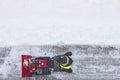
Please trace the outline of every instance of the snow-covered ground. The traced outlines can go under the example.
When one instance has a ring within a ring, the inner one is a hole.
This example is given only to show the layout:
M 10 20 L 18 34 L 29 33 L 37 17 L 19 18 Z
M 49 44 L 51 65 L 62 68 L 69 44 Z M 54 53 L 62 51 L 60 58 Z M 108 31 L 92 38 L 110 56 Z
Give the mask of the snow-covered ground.
M 120 1 L 118 0 L 0 0 L 0 44 L 1 46 L 12 45 L 22 45 L 29 44 L 33 45 L 50 44 L 56 44 L 60 42 L 63 42 L 67 44 L 104 44 L 120 44 L 120 30 L 119 32 L 120 26 L 120 22 L 119 24 L 120 18 Z
M 73 73 L 69 74 L 64 72 L 52 72 L 52 74 L 47 76 L 42 76 L 43 79 L 50 80 L 83 80 L 89 80 L 87 79 L 94 80 L 111 80 L 119 80 L 120 78 L 120 46 L 119 48 L 111 47 L 107 47 L 95 46 L 79 45 L 65 46 L 60 46 L 56 45 L 58 46 L 41 46 L 17 47 L 13 47 L 9 48 L 9 47 L 0 48 L 0 54 L 3 56 L 4 62 L 3 61 L 0 65 L 0 80 L 1 80 L 4 78 L 9 78 L 5 80 L 12 80 L 12 79 L 17 80 L 19 80 L 21 77 L 21 55 L 24 54 L 29 54 L 35 56 L 51 56 L 51 57 L 56 55 L 60 55 L 65 53 L 68 51 L 74 52 L 73 53 L 73 55 L 71 57 L 74 61 L 72 65 Z M 30 79 L 33 80 L 41 80 L 41 75 L 34 78 L 36 79 Z M 46 79 L 46 78 L 48 77 L 48 79 Z M 49 78 L 53 78 L 51 79 L 49 79 Z M 18 79 L 14 79 L 15 78 L 16 78 Z M 10 77 L 11 79 L 9 79 Z
M 119 32 L 120 26 L 120 22 L 119 24 L 120 18 L 120 0 L 0 0 L 0 46 L 26 45 L 35 45 L 56 44 L 84 44 L 111 45 L 120 45 L 120 30 Z M 120 69 L 119 65 L 120 56 L 119 58 L 120 52 L 118 47 L 114 50 L 109 52 L 105 50 L 104 49 L 103 51 L 101 47 L 93 48 L 97 46 L 91 47 L 94 49 L 88 49 L 83 46 L 82 46 L 78 48 L 82 50 L 79 51 L 75 51 L 78 49 L 74 48 L 69 49 L 74 53 L 73 58 L 76 62 L 73 66 L 75 70 L 74 71 L 79 75 L 69 75 L 67 76 L 71 76 L 78 78 L 78 76 L 83 76 L 87 78 L 93 76 L 86 74 L 81 75 L 86 71 L 93 71 L 92 73 L 98 72 L 99 73 L 103 73 L 109 72 L 113 73 L 119 77 L 120 78 L 118 74 L 116 73 L 120 73 L 119 69 Z M 33 53 L 35 53 L 34 55 L 39 56 L 45 52 L 39 51 L 42 50 L 37 47 L 38 48 L 31 48 L 33 49 L 25 48 L 17 48 L 15 47 L 11 49 L 9 54 L 6 54 L 7 50 L 9 53 L 9 49 L 0 49 L 0 75 L 8 76 L 9 73 L 13 74 L 17 73 L 18 75 L 16 76 L 20 75 L 20 68 L 21 70 L 20 63 L 20 57 L 22 53 L 27 53 L 33 55 Z M 65 74 L 61 74 L 60 73 L 58 77 L 55 73 L 51 75 L 61 79 L 62 78 L 66 80 L 66 76 L 65 76 L 60 77 Z M 64 50 L 62 51 L 58 51 L 62 49 L 50 49 L 50 51 L 55 50 L 52 52 L 56 52 L 61 54 Z M 48 49 L 47 56 L 53 56 L 53 55 Z M 101 54 L 94 55 L 91 53 L 99 53 Z M 111 51 L 111 47 L 107 49 Z M 102 78 L 103 77 L 107 74 L 103 74 Z M 4 51 L 6 55 L 6 57 L 3 53 Z M 79 58 L 77 54 L 77 53 L 79 53 Z M 99 79 L 99 77 L 101 75 L 97 75 Z M 79 65 L 76 64 L 78 61 Z M 99 52 L 99 48 L 100 50 L 102 52 Z M 76 69 L 79 67 L 81 69 Z M 95 62 L 93 61 L 98 60 Z M 89 66 L 85 65 L 88 64 Z M 98 51 L 95 50 L 98 49 Z M 88 61 L 90 60 L 91 62 Z M 80 79 L 75 79 L 78 80 Z

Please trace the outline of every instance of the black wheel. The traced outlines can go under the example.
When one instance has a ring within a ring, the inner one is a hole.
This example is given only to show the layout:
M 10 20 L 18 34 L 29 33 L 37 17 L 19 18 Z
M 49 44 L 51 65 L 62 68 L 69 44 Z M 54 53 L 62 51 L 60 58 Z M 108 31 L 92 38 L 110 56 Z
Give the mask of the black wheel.
M 37 68 L 36 73 L 38 75 L 39 75 L 43 74 L 43 70 L 39 68 Z
M 51 70 L 50 72 L 49 68 L 38 68 L 36 71 L 36 75 L 46 75 L 51 74 Z

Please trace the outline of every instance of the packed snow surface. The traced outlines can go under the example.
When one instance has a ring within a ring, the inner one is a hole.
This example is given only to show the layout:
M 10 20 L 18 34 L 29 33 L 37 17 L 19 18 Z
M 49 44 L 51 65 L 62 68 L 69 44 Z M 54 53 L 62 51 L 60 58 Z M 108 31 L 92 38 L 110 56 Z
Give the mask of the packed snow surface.
M 34 56 L 48 56 L 52 57 L 54 56 L 63 54 L 69 51 L 70 51 L 74 54 L 71 57 L 73 60 L 74 61 L 72 65 L 73 73 L 69 74 L 64 72 L 52 72 L 52 74 L 48 76 L 43 76 L 46 80 L 46 77 L 49 77 L 53 79 L 55 78 L 62 80 L 81 80 L 79 79 L 87 80 L 85 79 L 95 80 L 99 79 L 100 80 L 108 80 L 112 79 L 113 80 L 120 79 L 120 48 L 110 47 L 93 46 L 83 45 L 75 45 L 69 46 L 65 45 L 63 46 L 58 45 L 54 46 L 40 46 L 18 47 L 10 47 L 12 48 L 7 47 L 1 48 L 0 46 L 0 54 L 3 55 L 4 62 L 2 64 L 0 60 L 0 80 L 1 80 L 1 78 L 21 78 L 21 55 L 24 54 L 28 54 Z M 37 79 L 37 77 L 35 77 L 36 79 L 35 80 L 40 80 L 40 75 Z M 13 80 L 17 80 L 19 79 L 15 79 Z M 9 80 L 11 79 L 6 79 Z M 5 57 L 4 55 L 5 53 Z M 35 79 L 31 79 L 33 80 Z M 49 78 L 48 80 L 50 80 Z

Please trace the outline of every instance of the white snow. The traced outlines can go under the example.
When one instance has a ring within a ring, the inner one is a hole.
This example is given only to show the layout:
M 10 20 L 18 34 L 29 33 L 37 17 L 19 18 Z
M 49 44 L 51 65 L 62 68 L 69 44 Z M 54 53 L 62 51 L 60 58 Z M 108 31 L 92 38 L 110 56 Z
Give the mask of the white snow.
M 120 15 L 120 0 L 0 0 L 0 46 L 24 45 L 35 45 L 54 44 L 58 44 L 56 43 L 63 44 L 89 44 L 110 45 L 120 45 Z M 26 54 L 30 54 L 36 56 L 41 56 L 40 54 L 36 54 L 37 52 L 40 53 L 39 49 L 38 48 L 34 48 L 34 50 L 22 49 L 23 50 L 13 49 L 12 50 L 8 57 L 5 58 L 5 60 L 4 64 L 0 66 L 0 73 L 3 73 L 4 76 L 6 76 L 10 73 L 20 73 L 21 69 L 20 65 L 20 57 L 23 52 Z M 119 53 L 115 51 L 114 54 L 110 55 L 114 57 L 112 58 L 120 58 L 116 55 L 113 55 Z M 47 56 L 50 56 L 51 53 L 47 53 Z M 87 57 L 83 53 L 82 57 Z M 59 77 L 63 78 L 54 74 L 51 74 L 58 77 Z M 73 58 L 77 56 L 73 55 Z M 74 68 L 78 68 L 75 65 Z M 31 51 L 36 51 L 34 52 L 29 52 Z M 16 66 L 20 66 L 16 68 L 15 69 Z M 79 56 L 78 59 L 80 58 Z M 2 72 L 5 71 L 4 73 Z
M 66 44 L 98 44 L 102 45 L 107 44 L 120 44 L 120 30 L 119 32 L 120 26 L 120 22 L 119 24 L 120 18 L 120 1 L 118 0 L 0 0 L 0 44 L 1 46 L 12 45 L 27 45 L 25 44 L 32 45 L 55 44 L 62 41 Z

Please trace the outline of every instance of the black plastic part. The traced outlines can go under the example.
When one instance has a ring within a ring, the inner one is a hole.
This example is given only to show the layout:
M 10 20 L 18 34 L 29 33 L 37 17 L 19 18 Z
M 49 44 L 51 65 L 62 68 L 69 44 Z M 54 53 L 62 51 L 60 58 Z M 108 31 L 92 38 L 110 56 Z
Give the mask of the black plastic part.
M 49 68 L 37 68 L 36 73 L 38 75 L 44 75 L 51 74 L 51 72 Z
M 69 56 L 72 56 L 72 52 L 67 52 L 63 55 Z
M 62 69 L 60 70 L 68 73 L 72 73 L 73 71 L 71 68 L 69 69 Z

